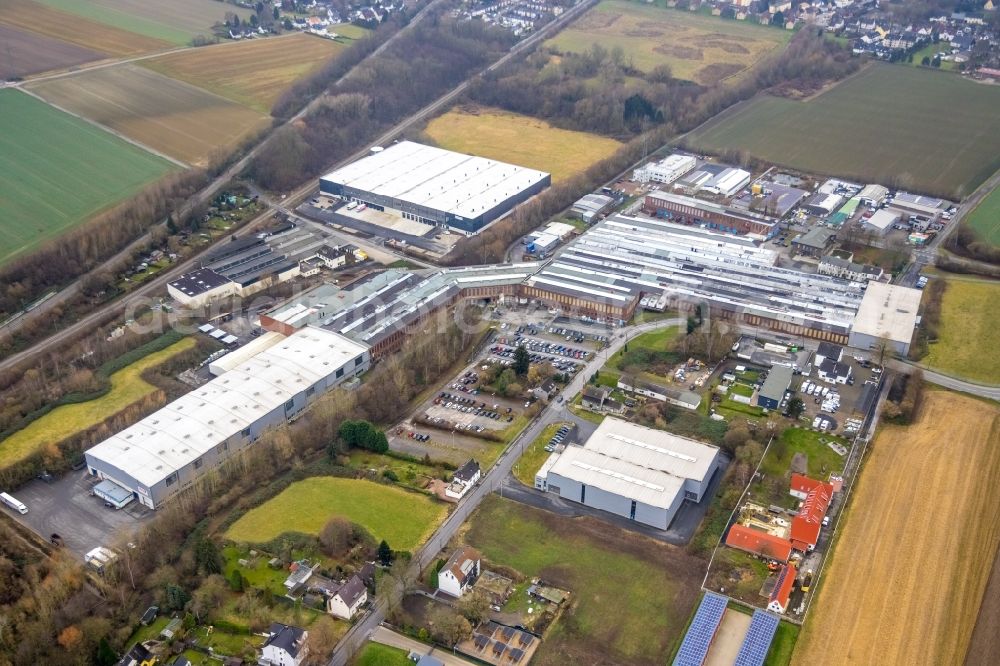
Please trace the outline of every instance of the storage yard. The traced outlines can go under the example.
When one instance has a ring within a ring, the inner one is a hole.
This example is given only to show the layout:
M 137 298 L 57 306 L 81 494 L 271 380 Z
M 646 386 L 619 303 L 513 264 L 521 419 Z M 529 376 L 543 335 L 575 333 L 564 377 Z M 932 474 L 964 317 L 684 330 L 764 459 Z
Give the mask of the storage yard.
M 1000 489 L 993 481 L 1000 472 L 1000 449 L 991 445 L 1000 439 L 1000 411 L 993 405 L 946 391 L 928 390 L 916 424 L 908 427 L 887 426 L 878 434 L 853 493 L 841 533 L 793 655 L 795 664 L 833 663 L 852 664 L 890 663 L 923 664 L 961 663 L 969 643 L 993 560 L 1000 544 L 1000 527 L 989 517 L 1000 500 Z
M 301 34 L 258 40 L 229 43 L 176 53 L 142 61 L 142 65 L 168 77 L 194 85 L 262 113 L 269 113 L 272 105 L 285 90 L 298 79 L 318 69 L 350 44 L 350 40 L 364 36 L 366 30 L 351 25 L 337 26 L 337 34 L 344 34 L 347 40 L 337 41 Z
M 182 82 L 173 80 L 137 65 L 126 64 L 82 73 L 33 85 L 29 89 L 53 104 L 117 131 L 143 145 L 190 164 L 206 165 L 211 158 L 234 148 L 239 141 L 267 124 L 267 117 L 221 97 Z
M 1 90 L 0 95 L 0 255 L 0 263 L 73 227 L 97 212 L 126 198 L 173 168 L 169 162 L 144 151 L 91 124 L 55 109 L 17 90 Z
M 811 172 L 878 181 L 892 176 L 904 187 L 945 196 L 959 197 L 970 193 L 1000 166 L 1000 134 L 994 131 L 997 110 L 1000 106 L 1000 89 L 932 71 L 875 64 L 803 103 L 762 94 L 717 116 L 693 132 L 685 141 L 699 149 L 711 151 L 741 150 L 772 163 Z
M 617 141 L 596 135 L 553 127 L 543 120 L 487 108 L 464 108 L 452 110 L 432 120 L 425 129 L 426 135 L 442 148 L 517 164 L 551 173 L 554 181 L 558 182 L 584 171 L 591 165 L 613 154 L 621 144 Z
M 619 47 L 636 68 L 647 73 L 659 65 L 669 65 L 674 77 L 691 80 L 704 85 L 710 85 L 744 72 L 770 53 L 787 43 L 790 35 L 782 29 L 756 25 L 748 21 L 742 23 L 680 10 L 617 0 L 605 0 L 546 43 L 559 51 L 581 53 L 597 45 L 609 50 Z

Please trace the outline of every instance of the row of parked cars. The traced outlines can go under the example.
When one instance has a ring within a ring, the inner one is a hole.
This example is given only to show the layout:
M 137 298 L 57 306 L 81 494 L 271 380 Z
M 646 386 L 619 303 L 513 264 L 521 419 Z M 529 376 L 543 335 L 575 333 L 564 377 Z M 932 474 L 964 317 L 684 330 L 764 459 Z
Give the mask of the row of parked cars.
M 558 429 L 556 433 L 544 448 L 545 452 L 553 452 L 558 445 L 562 444 L 565 439 L 569 434 L 572 426 L 564 425 Z
M 424 442 L 429 441 L 430 435 L 419 433 L 415 431 L 409 431 L 408 437 L 417 441 Z
M 513 422 L 512 407 L 507 407 L 505 411 L 496 403 L 490 409 L 485 402 L 478 402 L 466 397 L 454 395 L 447 392 L 441 392 L 439 396 L 434 399 L 433 403 L 439 405 L 462 412 L 493 419 L 500 420 L 505 417 L 508 422 Z

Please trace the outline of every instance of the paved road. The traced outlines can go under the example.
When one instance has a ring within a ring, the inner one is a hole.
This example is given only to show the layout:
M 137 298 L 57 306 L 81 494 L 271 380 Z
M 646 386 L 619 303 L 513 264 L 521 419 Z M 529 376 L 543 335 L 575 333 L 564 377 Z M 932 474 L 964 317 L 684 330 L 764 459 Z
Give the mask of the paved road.
M 918 364 L 903 360 L 894 359 L 887 362 L 888 366 L 894 370 L 909 373 L 916 368 L 922 369 L 926 381 L 954 390 L 967 393 L 981 397 L 1000 401 L 1000 386 L 991 386 L 979 384 L 949 376 L 922 366 Z
M 595 355 L 562 392 L 563 402 L 552 401 L 501 454 L 495 464 L 457 506 L 420 550 L 416 552 L 409 568 L 403 575 L 405 580 L 386 593 L 380 595 L 371 611 L 348 630 L 331 657 L 328 666 L 344 666 L 385 619 L 391 597 L 393 603 L 398 602 L 407 583 L 417 579 L 421 571 L 433 561 L 488 494 L 499 491 L 526 444 L 531 442 L 551 423 L 565 419 L 565 402 L 580 392 L 589 377 L 603 366 L 609 356 L 617 352 L 628 340 L 640 333 L 680 325 L 683 319 L 675 318 L 645 324 L 620 331 L 612 338 L 606 350 Z
M 385 627 L 377 627 L 371 637 L 371 641 L 423 655 L 431 655 L 441 661 L 447 666 L 473 666 L 473 663 L 450 652 L 430 646 L 398 633 Z

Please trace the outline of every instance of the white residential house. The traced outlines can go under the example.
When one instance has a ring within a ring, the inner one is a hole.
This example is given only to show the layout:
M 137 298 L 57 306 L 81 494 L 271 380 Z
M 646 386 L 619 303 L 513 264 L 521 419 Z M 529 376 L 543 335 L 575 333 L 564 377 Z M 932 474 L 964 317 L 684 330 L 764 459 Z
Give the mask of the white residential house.
M 306 656 L 308 650 L 305 644 L 309 633 L 303 629 L 279 623 L 274 623 L 270 626 L 268 639 L 265 641 L 259 661 L 263 666 L 301 666 Z
M 328 600 L 327 608 L 328 612 L 336 617 L 346 620 L 351 620 L 366 602 L 368 598 L 368 590 L 361 578 L 355 574 L 350 577 Z
M 481 469 L 479 464 L 476 460 L 471 459 L 455 471 L 452 482 L 446 489 L 446 495 L 451 498 L 456 500 L 460 499 L 478 482 L 481 477 Z
M 454 597 L 460 597 L 474 585 L 480 573 L 480 553 L 475 549 L 468 547 L 464 547 L 455 551 L 438 574 L 438 589 Z

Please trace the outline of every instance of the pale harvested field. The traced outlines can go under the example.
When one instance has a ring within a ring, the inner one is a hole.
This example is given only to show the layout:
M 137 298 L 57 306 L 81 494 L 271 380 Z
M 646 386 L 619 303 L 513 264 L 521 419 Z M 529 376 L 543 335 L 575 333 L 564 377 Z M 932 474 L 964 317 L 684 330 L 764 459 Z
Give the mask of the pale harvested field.
M 116 56 L 128 56 L 170 48 L 173 44 L 165 40 L 153 38 L 80 17 L 28 0 L 1 0 L 0 5 L 0 23 L 19 28 L 108 54 Z
M 305 34 L 296 34 L 292 36 L 223 44 L 170 54 L 141 62 L 144 66 L 160 73 L 205 89 L 262 112 L 267 113 L 280 95 L 299 78 L 319 68 L 345 47 L 344 43 Z
M 963 663 L 1000 539 L 1000 521 L 995 520 L 1000 502 L 1000 408 L 956 393 L 929 390 L 918 422 L 910 427 L 889 426 L 880 431 L 857 485 L 844 529 L 821 581 L 821 588 L 793 654 L 793 664 L 872 664 L 909 666 Z
M 622 145 L 615 140 L 588 133 L 553 127 L 539 119 L 484 107 L 469 107 L 461 109 L 454 109 L 432 120 L 424 131 L 438 145 L 445 149 L 484 157 L 550 173 L 554 182 L 565 179 L 584 171 L 593 164 L 613 154 Z
M 232 150 L 241 139 L 267 123 L 267 117 L 219 96 L 135 65 L 122 65 L 82 73 L 78 75 L 46 81 L 30 86 L 31 90 L 54 104 L 112 129 L 153 149 L 190 164 L 205 165 L 213 155 Z
M 669 65 L 674 76 L 709 85 L 744 72 L 772 52 L 782 47 L 791 38 L 788 31 L 760 25 L 750 21 L 733 21 L 697 13 L 620 0 L 604 0 L 545 43 L 563 53 L 582 53 L 597 45 L 609 50 L 618 47 L 637 69 L 648 73 L 659 65 Z

